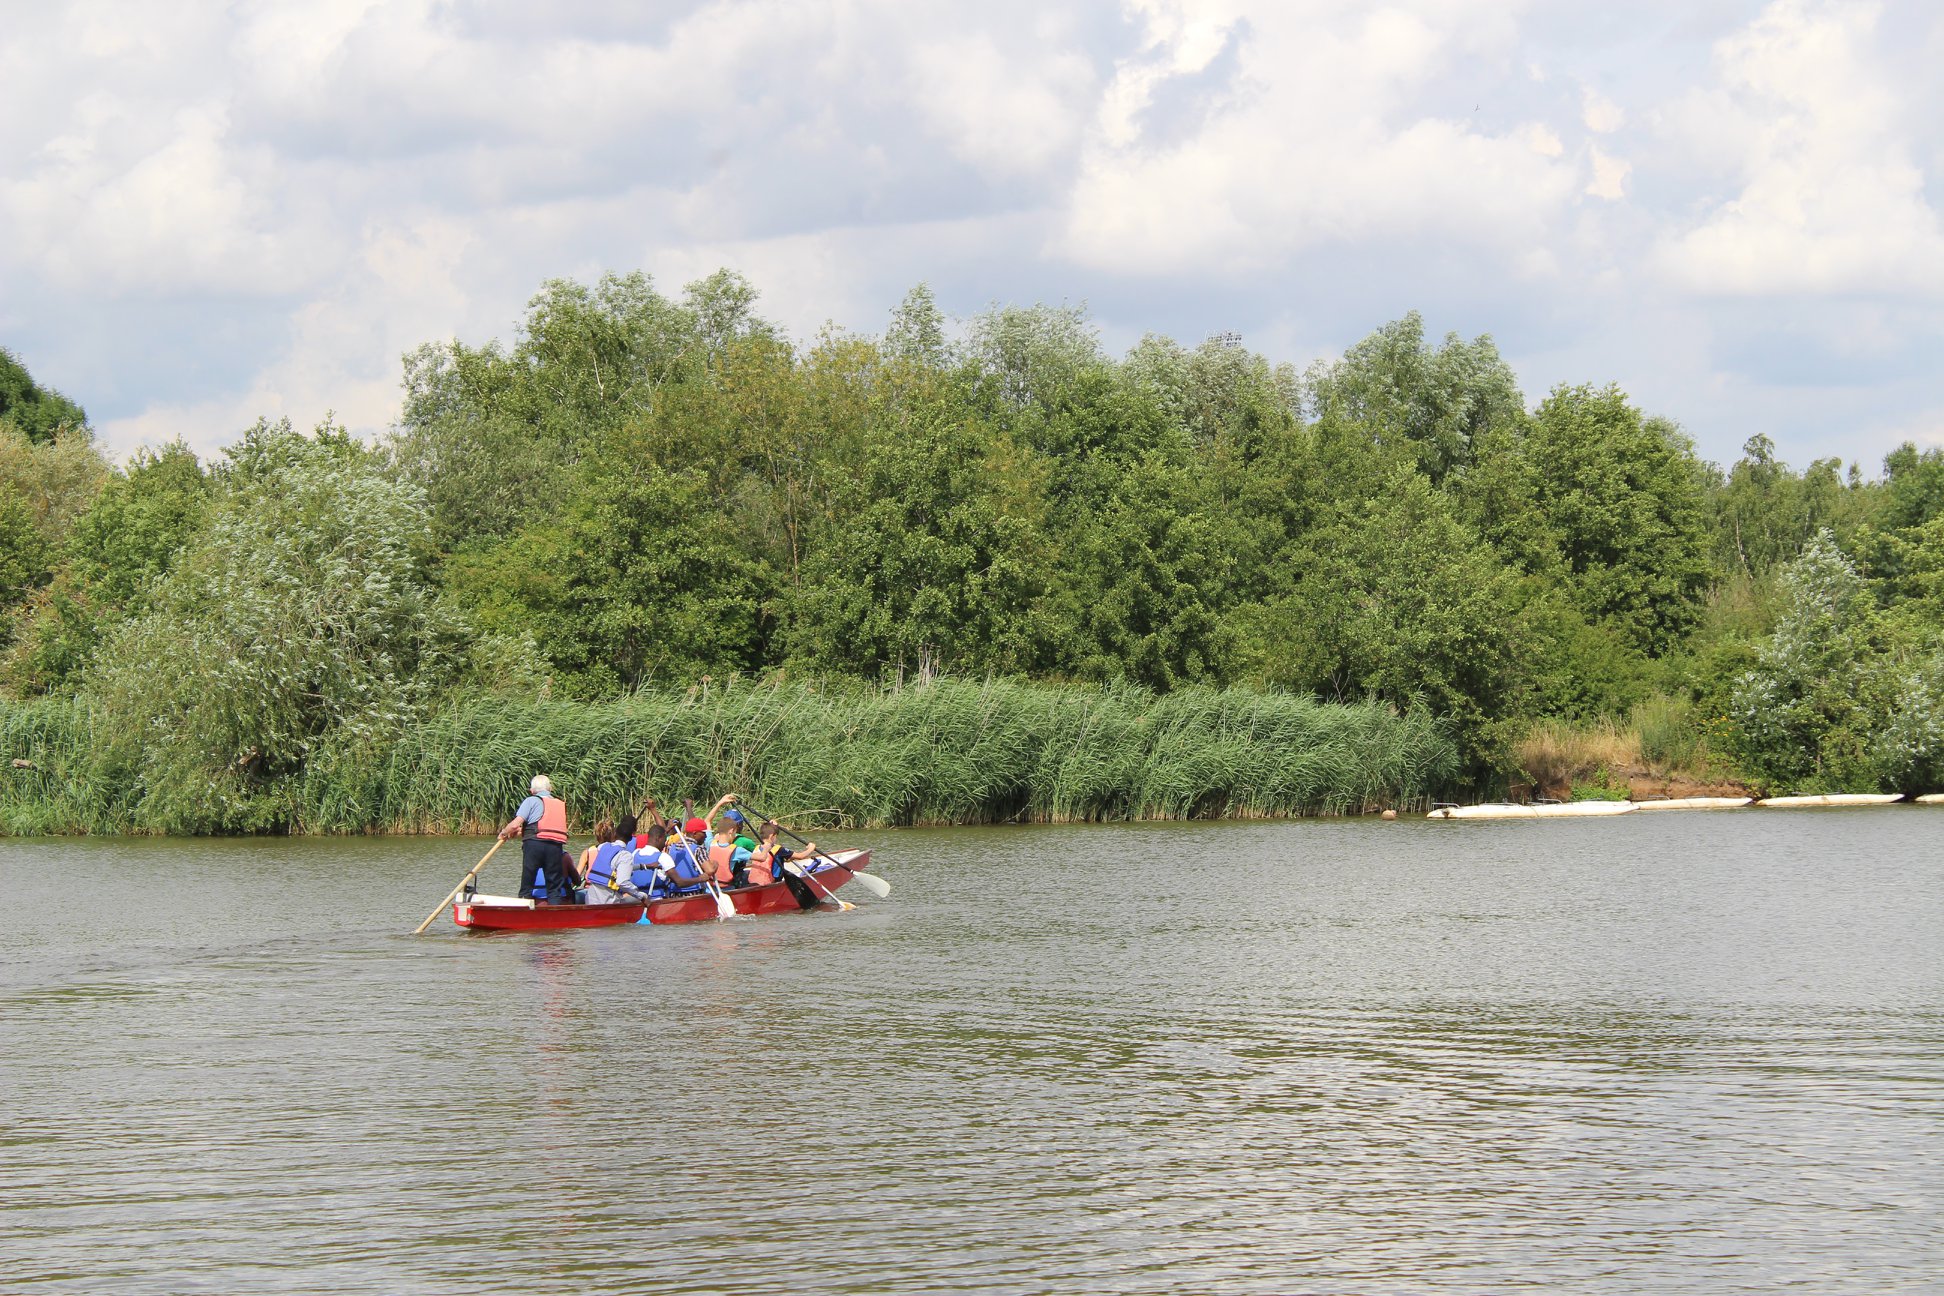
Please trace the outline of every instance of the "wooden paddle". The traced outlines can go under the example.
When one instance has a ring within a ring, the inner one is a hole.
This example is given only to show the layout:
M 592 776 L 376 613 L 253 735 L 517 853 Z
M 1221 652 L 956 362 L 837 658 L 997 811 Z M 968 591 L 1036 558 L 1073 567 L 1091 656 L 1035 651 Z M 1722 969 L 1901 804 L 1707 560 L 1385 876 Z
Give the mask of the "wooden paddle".
M 413 935 L 421 934 L 458 895 L 485 865 L 504 842 L 506 838 L 498 838 L 492 846 L 460 881 L 449 894 L 426 918 L 414 931 Z

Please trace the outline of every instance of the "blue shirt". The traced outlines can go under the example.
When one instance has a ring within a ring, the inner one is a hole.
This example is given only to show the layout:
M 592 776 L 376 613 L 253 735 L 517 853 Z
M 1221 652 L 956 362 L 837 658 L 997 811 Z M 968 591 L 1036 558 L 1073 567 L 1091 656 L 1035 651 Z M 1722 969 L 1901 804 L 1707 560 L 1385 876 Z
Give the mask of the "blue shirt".
M 514 818 L 538 825 L 544 813 L 543 799 L 539 795 L 535 794 L 527 797 L 519 806 Z

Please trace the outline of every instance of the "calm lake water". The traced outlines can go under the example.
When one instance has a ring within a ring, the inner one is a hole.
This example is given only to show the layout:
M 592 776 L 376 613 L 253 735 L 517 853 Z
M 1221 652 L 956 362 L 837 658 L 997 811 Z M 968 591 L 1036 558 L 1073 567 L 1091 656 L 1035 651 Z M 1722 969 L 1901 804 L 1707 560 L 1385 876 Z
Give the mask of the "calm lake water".
M 1325 822 L 931 831 L 864 835 L 895 894 L 852 912 L 526 936 L 406 934 L 484 848 L 472 840 L 0 842 L 6 913 L 0 968 L 0 1289 L 35 1292 L 1465 1292 L 1938 1292 L 1944 1267 L 1944 807 L 1679 814 L 1576 823 Z

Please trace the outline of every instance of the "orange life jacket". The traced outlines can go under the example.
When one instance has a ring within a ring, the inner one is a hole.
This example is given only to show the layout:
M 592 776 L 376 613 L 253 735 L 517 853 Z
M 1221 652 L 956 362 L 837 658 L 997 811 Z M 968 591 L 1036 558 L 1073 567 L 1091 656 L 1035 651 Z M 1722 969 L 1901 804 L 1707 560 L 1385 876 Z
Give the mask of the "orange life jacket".
M 772 867 L 773 855 L 768 848 L 760 846 L 751 854 L 746 866 L 746 875 L 751 886 L 770 885 L 775 879 Z
M 545 795 L 542 799 L 543 813 L 533 834 L 541 840 L 562 843 L 567 841 L 567 818 L 564 800 Z
M 728 841 L 720 841 L 710 847 L 707 853 L 709 863 L 713 868 L 717 885 L 728 885 L 733 877 L 734 841 L 731 837 Z

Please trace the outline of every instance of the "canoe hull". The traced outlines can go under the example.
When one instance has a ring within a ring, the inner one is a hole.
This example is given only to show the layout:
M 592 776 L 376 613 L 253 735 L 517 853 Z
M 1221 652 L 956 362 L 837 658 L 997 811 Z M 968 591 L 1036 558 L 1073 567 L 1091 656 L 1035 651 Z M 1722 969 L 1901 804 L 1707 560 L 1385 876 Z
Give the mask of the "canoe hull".
M 543 904 L 482 895 L 454 903 L 454 923 L 463 928 L 484 931 L 542 931 L 622 925 L 639 922 L 645 906 L 638 904 L 592 905 L 562 904 Z
M 479 895 L 453 903 L 454 924 L 473 931 L 535 931 L 564 930 L 636 924 L 645 916 L 653 924 L 713 921 L 718 917 L 714 897 L 706 893 L 666 898 L 646 903 L 623 903 L 595 905 L 542 903 L 511 897 Z M 766 886 L 738 888 L 727 892 L 739 917 L 798 911 L 800 906 L 786 883 L 780 880 Z M 851 865 L 860 871 L 869 865 L 869 850 L 834 852 L 829 863 L 821 863 L 811 875 L 820 900 L 852 879 Z

